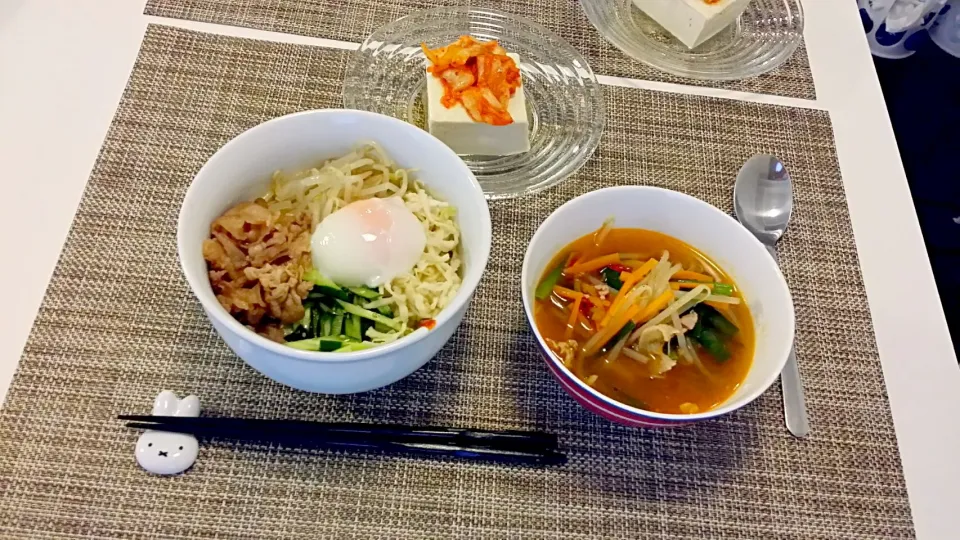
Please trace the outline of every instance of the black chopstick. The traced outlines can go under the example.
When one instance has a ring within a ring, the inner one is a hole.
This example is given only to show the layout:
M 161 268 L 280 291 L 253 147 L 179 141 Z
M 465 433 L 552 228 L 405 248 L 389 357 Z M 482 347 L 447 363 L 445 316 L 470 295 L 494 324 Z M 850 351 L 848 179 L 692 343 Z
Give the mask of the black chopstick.
M 527 450 L 555 450 L 559 447 L 556 435 L 541 432 L 512 430 L 492 431 L 430 426 L 413 426 L 397 424 L 334 423 L 291 420 L 197 417 L 181 417 L 138 415 L 121 415 L 117 419 L 130 421 L 162 423 L 167 426 L 183 426 L 201 429 L 230 429 L 237 432 L 255 432 L 274 435 L 283 433 L 310 434 L 329 437 L 339 435 L 346 439 L 352 437 L 371 440 L 383 440 L 403 442 L 418 442 L 488 448 Z
M 138 429 L 156 429 L 160 425 L 162 430 L 190 434 L 203 438 L 214 438 L 298 448 L 357 451 L 379 451 L 387 453 L 412 455 L 426 457 L 445 457 L 522 465 L 559 465 L 566 462 L 566 458 L 563 454 L 550 450 L 530 451 L 422 443 L 382 441 L 365 441 L 356 437 L 344 439 L 337 435 L 330 438 L 326 438 L 302 434 L 286 433 L 274 434 L 267 438 L 261 433 L 250 432 L 246 433 L 216 429 L 204 430 L 181 426 L 166 426 L 162 424 L 130 423 L 126 426 Z
M 540 432 L 464 430 L 456 428 L 347 423 L 326 423 L 303 421 L 225 418 L 122 415 L 119 419 L 132 421 L 126 427 L 192 434 L 198 437 L 224 439 L 246 442 L 273 444 L 291 447 L 342 450 L 369 450 L 421 456 L 438 456 L 516 464 L 541 465 L 555 465 L 565 463 L 567 458 L 557 451 L 557 439 L 555 435 Z

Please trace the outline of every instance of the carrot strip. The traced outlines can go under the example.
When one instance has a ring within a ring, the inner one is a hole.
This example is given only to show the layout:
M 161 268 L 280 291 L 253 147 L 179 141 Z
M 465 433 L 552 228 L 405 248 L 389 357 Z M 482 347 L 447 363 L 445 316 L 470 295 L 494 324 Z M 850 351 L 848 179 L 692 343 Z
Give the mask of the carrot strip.
M 583 297 L 583 293 L 579 292 L 560 286 L 556 286 L 553 288 L 553 292 L 562 298 L 565 298 L 571 300 L 579 300 Z
M 603 319 L 606 315 L 606 311 L 600 304 L 596 304 L 597 307 L 593 310 L 591 314 L 591 318 L 595 324 L 599 324 Z
M 681 270 L 672 275 L 671 279 L 676 280 L 690 280 L 708 282 L 712 282 L 715 280 L 710 276 L 696 272 L 685 270 Z
M 600 326 L 604 328 L 611 318 L 620 308 L 626 297 L 629 292 L 637 282 L 633 274 L 629 274 L 623 284 L 613 301 L 613 302 L 608 311 L 607 315 L 601 323 Z
M 605 326 L 610 316 L 618 310 L 623 300 L 631 289 L 638 283 L 655 267 L 658 262 L 656 259 L 650 259 L 635 271 L 628 273 L 621 273 L 621 277 L 623 284 L 613 302 L 608 313 L 607 318 L 600 325 Z
M 640 324 L 654 317 L 659 312 L 665 308 L 673 298 L 674 295 L 672 290 L 665 291 L 651 302 L 640 312 L 632 319 L 635 324 Z
M 634 271 L 632 273 L 636 278 L 638 282 L 642 280 L 648 274 L 649 274 L 658 263 L 659 261 L 655 259 L 650 259 L 644 263 L 644 264 Z
M 620 262 L 620 257 L 618 253 L 601 256 L 584 262 L 578 263 L 568 267 L 564 270 L 564 274 L 579 274 L 591 272 L 602 268 L 611 264 L 615 264 Z
M 629 321 L 641 310 L 638 305 L 632 305 L 623 313 L 613 319 L 610 324 L 605 327 L 591 339 L 592 344 L 590 348 L 584 350 L 584 356 L 590 356 L 601 348 Z
M 605 326 L 612 314 L 616 312 L 620 307 L 620 305 L 628 292 L 648 274 L 659 262 L 655 259 L 650 259 L 636 270 L 624 276 L 621 272 L 621 278 L 623 281 L 623 285 L 614 300 L 608 312 L 607 316 L 600 324 L 601 327 Z
M 598 296 L 598 293 L 596 289 L 592 284 L 586 283 L 582 283 L 581 287 L 583 292 L 591 296 Z
M 707 287 L 712 290 L 714 286 L 714 283 L 684 282 L 670 282 L 669 285 L 672 290 L 677 290 L 692 289 L 698 286 L 702 285 Z
M 580 305 L 582 301 L 582 294 L 575 299 L 570 316 L 567 321 L 567 326 L 565 330 L 564 337 L 565 340 L 569 340 L 572 338 L 579 313 Z

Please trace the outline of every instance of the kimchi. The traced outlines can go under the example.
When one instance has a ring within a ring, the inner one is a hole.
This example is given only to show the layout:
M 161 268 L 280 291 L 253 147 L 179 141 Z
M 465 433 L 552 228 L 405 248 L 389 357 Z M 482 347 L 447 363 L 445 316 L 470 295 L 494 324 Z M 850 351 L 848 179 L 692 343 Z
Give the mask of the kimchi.
M 434 49 L 429 49 L 424 42 L 421 46 L 431 64 L 427 71 L 440 79 L 445 90 L 440 104 L 449 109 L 461 104 L 473 121 L 496 125 L 508 125 L 514 121 L 508 110 L 509 101 L 521 84 L 520 71 L 516 63 L 496 41 L 480 42 L 469 36 L 461 36 L 456 42 Z

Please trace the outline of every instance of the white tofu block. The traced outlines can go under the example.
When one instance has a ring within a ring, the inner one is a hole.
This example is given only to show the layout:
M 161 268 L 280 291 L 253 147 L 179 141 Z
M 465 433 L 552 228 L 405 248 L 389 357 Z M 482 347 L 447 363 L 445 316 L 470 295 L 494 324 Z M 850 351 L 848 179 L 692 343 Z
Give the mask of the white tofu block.
M 648 15 L 690 49 L 695 48 L 706 41 L 731 24 L 742 14 L 751 0 L 724 0 L 711 4 L 703 0 L 633 0 L 636 7 Z
M 440 102 L 444 92 L 442 81 L 427 71 L 427 108 L 429 132 L 447 145 L 459 155 L 508 155 L 526 152 L 530 149 L 529 130 L 524 93 L 522 83 L 511 98 L 508 105 L 508 110 L 514 122 L 503 127 L 474 121 L 459 102 L 455 107 L 447 108 Z M 519 57 L 515 54 L 508 54 L 519 66 Z

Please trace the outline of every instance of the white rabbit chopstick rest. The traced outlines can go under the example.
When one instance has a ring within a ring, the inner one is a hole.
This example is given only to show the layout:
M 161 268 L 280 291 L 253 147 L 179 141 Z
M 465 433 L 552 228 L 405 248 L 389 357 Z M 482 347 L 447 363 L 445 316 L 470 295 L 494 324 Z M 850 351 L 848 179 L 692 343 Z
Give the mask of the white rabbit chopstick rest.
M 198 455 L 199 446 L 196 438 L 192 435 L 149 430 L 141 435 L 136 444 L 136 458 L 141 467 L 151 473 L 159 475 L 172 475 L 184 472 L 194 464 Z M 156 398 L 152 412 L 156 416 L 198 417 L 200 413 L 200 399 L 192 394 L 181 399 L 172 391 L 164 390 Z

